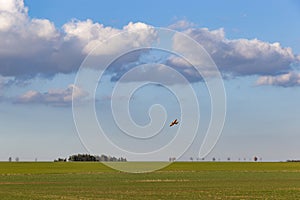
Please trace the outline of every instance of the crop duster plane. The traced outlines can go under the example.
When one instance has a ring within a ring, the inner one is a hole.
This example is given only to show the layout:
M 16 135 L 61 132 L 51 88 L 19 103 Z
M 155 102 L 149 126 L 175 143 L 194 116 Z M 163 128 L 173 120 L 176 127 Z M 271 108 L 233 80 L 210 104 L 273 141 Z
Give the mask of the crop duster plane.
M 176 119 L 170 123 L 170 127 L 171 127 L 178 124 L 179 122 L 178 123 L 177 119 Z

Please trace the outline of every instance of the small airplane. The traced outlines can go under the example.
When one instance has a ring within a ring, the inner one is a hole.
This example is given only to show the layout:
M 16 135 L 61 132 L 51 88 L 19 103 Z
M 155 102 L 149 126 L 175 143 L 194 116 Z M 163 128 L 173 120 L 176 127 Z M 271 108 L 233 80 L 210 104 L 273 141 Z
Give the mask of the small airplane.
M 174 126 L 174 125 L 179 123 L 176 118 L 175 120 L 171 122 L 170 127 Z

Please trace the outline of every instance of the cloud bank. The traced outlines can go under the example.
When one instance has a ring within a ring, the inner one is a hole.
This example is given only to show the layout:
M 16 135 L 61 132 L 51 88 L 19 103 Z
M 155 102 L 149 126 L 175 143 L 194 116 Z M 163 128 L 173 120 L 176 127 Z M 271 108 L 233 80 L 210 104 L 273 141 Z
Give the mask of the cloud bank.
M 222 72 L 227 73 L 233 76 L 258 75 L 276 75 L 280 73 L 286 73 L 292 69 L 292 64 L 296 63 L 300 61 L 299 57 L 293 53 L 291 48 L 284 48 L 278 42 L 274 43 L 270 43 L 258 40 L 259 39 L 237 39 L 231 40 L 226 38 L 224 29 L 219 29 L 210 31 L 206 28 L 201 28 L 197 29 L 189 29 L 184 32 L 186 33 L 202 45 L 211 56 L 216 64 Z
M 66 106 L 71 105 L 72 101 L 72 97 L 73 95 L 73 100 L 78 101 L 84 100 L 87 96 L 88 98 L 88 93 L 80 88 L 72 84 L 71 84 L 65 89 L 53 89 L 43 93 L 33 90 L 31 90 L 23 94 L 16 98 L 15 103 L 22 104 L 34 104 L 32 103 L 41 104 L 45 104 L 55 106 Z
M 294 72 L 290 72 L 285 74 L 274 76 L 262 76 L 257 80 L 256 85 L 271 85 L 283 87 L 289 87 L 300 86 L 300 73 Z
M 46 19 L 29 18 L 28 13 L 28 9 L 24 4 L 23 0 L 0 0 L 0 77 L 11 77 L 15 80 L 28 80 L 35 76 L 50 77 L 60 73 L 69 74 L 77 71 L 82 61 L 99 42 L 103 42 L 113 35 L 121 33 L 123 31 L 129 31 L 130 33 L 120 40 L 114 42 L 103 49 L 99 49 L 93 53 L 104 56 L 112 54 L 126 46 L 135 48 L 145 44 L 149 44 L 158 38 L 154 28 L 148 24 L 139 22 L 135 23 L 131 22 L 120 29 L 108 26 L 89 20 L 81 21 L 74 19 L 64 24 L 61 28 L 57 28 L 54 23 Z M 266 84 L 285 87 L 298 86 L 297 81 L 297 77 L 293 71 L 293 66 L 298 65 L 300 61 L 300 56 L 294 54 L 291 48 L 287 47 L 282 47 L 279 42 L 271 43 L 257 39 L 227 39 L 223 28 L 212 30 L 205 28 L 195 28 L 196 25 L 185 20 L 180 20 L 168 28 L 179 29 L 201 44 L 211 56 L 220 70 L 224 77 L 231 78 L 239 76 L 246 76 L 255 75 L 259 76 L 257 84 L 262 85 Z M 171 66 L 185 75 L 190 81 L 198 81 L 202 79 L 197 72 L 187 63 L 175 57 L 170 56 L 165 63 Z M 120 59 L 114 71 L 112 69 L 113 77 L 117 77 L 124 72 L 124 68 L 128 67 L 133 61 L 141 56 L 143 52 L 128 59 Z M 187 48 L 179 42 L 175 40 L 173 45 L 177 48 Z M 31 92 L 27 94 L 35 98 L 39 98 L 40 94 Z M 112 78 L 113 81 L 119 78 Z
M 125 31 L 130 31 L 132 34 L 127 37 L 122 41 L 117 41 L 113 46 L 111 45 L 101 51 L 95 52 L 100 55 L 106 55 L 121 48 L 129 45 L 136 47 L 149 41 L 155 37 L 153 30 L 149 25 L 142 23 L 130 23 L 121 29 L 117 29 L 112 27 L 107 27 L 98 23 L 94 23 L 90 20 L 83 21 L 73 20 L 63 25 L 62 29 L 56 28 L 53 22 L 46 19 L 31 19 L 28 15 L 28 8 L 25 7 L 23 0 L 0 0 L 0 75 L 5 76 L 12 76 L 21 79 L 31 78 L 38 75 L 47 77 L 60 73 L 71 73 L 76 71 L 85 57 L 98 43 L 106 40 L 113 35 Z

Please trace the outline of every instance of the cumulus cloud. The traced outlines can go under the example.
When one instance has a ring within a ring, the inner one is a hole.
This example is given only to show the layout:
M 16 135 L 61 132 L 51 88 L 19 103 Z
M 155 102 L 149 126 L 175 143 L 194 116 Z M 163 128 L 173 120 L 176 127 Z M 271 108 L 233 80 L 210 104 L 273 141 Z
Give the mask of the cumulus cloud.
M 104 48 L 100 48 L 92 52 L 97 56 L 105 57 L 120 51 L 124 48 L 135 48 L 149 44 L 159 38 L 153 26 L 139 22 L 135 23 L 131 22 L 120 29 L 104 25 L 90 20 L 80 21 L 75 19 L 63 25 L 61 29 L 56 28 L 54 23 L 46 19 L 29 18 L 28 13 L 28 9 L 24 4 L 24 0 L 0 0 L 0 75 L 3 77 L 12 77 L 12 80 L 27 80 L 35 76 L 51 77 L 59 73 L 69 73 L 76 72 L 84 58 L 102 41 L 104 44 Z M 169 27 L 177 30 L 181 30 L 201 44 L 205 48 L 217 65 L 224 76 L 229 77 L 255 75 L 262 76 L 261 79 L 271 75 L 274 80 L 281 74 L 283 75 L 292 72 L 292 65 L 300 62 L 300 56 L 295 55 L 291 48 L 282 47 L 279 42 L 271 43 L 255 39 L 230 39 L 226 38 L 224 29 L 210 30 L 206 28 L 195 28 L 196 25 L 186 20 L 180 20 Z M 175 68 L 191 81 L 200 81 L 201 77 L 188 63 L 173 56 L 171 56 L 163 63 Z M 118 80 L 121 75 L 135 63 L 140 61 L 140 57 L 148 51 L 140 51 L 129 55 L 129 57 L 120 59 L 116 62 L 115 69 L 110 71 L 113 77 L 113 81 Z M 174 38 L 174 50 L 189 51 L 189 45 L 184 44 L 182 40 Z M 121 33 L 123 31 L 129 31 L 125 34 L 105 46 L 105 41 L 114 35 Z M 213 74 L 213 72 L 205 69 L 205 75 Z M 157 73 L 165 73 L 162 71 L 157 71 Z
M 45 104 L 55 106 L 66 106 L 71 105 L 72 99 L 76 101 L 81 101 L 85 99 L 88 95 L 88 93 L 79 87 L 72 84 L 65 89 L 53 89 L 43 93 L 33 90 L 28 91 L 22 95 L 16 98 L 15 103 L 26 104 Z
M 101 50 L 98 54 L 102 55 L 106 55 L 117 49 L 130 45 L 137 47 L 142 44 L 147 43 L 155 37 L 154 29 L 150 26 L 143 23 L 130 23 L 121 29 L 110 28 L 98 23 L 94 23 L 90 20 L 83 21 L 73 20 L 65 24 L 60 31 L 55 27 L 54 23 L 46 19 L 31 19 L 28 15 L 28 10 L 24 5 L 23 0 L 0 0 L 0 75 L 5 76 L 13 76 L 19 78 L 27 79 L 37 75 L 48 76 L 52 76 L 58 73 L 71 73 L 77 70 L 84 58 L 98 43 L 106 40 L 113 35 L 125 31 L 130 31 L 132 34 L 120 41 L 115 41 L 115 44 Z
M 292 72 L 290 72 L 285 74 L 274 76 L 263 76 L 259 77 L 256 83 L 256 85 L 269 85 L 285 87 L 289 87 L 300 86 L 300 73 Z
M 200 28 L 196 29 L 189 29 L 184 32 L 189 35 L 203 46 L 211 56 L 216 64 L 222 72 L 235 76 L 256 75 L 275 75 L 281 73 L 285 73 L 291 70 L 293 64 L 300 61 L 299 57 L 294 55 L 291 48 L 284 48 L 278 42 L 274 43 L 270 43 L 255 39 L 237 39 L 231 40 L 226 38 L 224 29 L 210 30 L 206 28 Z
M 60 31 L 58 31 L 53 23 L 46 19 L 32 19 L 28 17 L 27 9 L 22 0 L 0 0 L 0 19 L 1 23 L 0 30 L 0 74 L 3 76 L 13 76 L 19 78 L 29 78 L 38 74 L 49 75 L 53 75 L 57 73 L 67 73 L 73 71 L 76 66 L 78 67 L 78 61 L 80 61 L 80 54 L 74 50 L 75 45 L 63 41 Z
M 265 76 L 275 76 L 281 74 L 285 74 L 293 71 L 294 65 L 300 62 L 300 56 L 294 54 L 291 48 L 282 47 L 278 42 L 272 43 L 266 42 L 256 39 L 235 39 L 233 40 L 226 38 L 224 29 L 210 30 L 206 28 L 190 28 L 184 31 L 184 32 L 201 44 L 216 64 L 224 78 L 233 78 L 239 76 L 248 76 L 252 75 Z M 165 61 L 160 63 L 168 65 L 175 69 L 187 78 L 191 82 L 195 82 L 203 80 L 202 76 L 210 77 L 214 76 L 216 71 L 211 66 L 210 59 L 207 59 L 207 54 L 200 52 L 196 52 L 179 34 L 175 34 L 173 38 L 173 50 L 176 52 L 183 52 L 187 55 L 189 55 L 189 60 L 195 58 L 194 61 L 202 61 L 197 64 L 201 67 L 201 76 L 189 62 L 177 56 L 172 55 L 166 58 Z M 138 56 L 130 56 L 137 60 L 130 60 L 133 64 L 122 65 L 120 61 L 117 65 L 120 66 L 113 71 L 114 75 L 112 81 L 118 81 L 120 77 L 130 69 L 138 64 L 146 64 L 139 61 L 139 53 Z M 147 76 L 155 74 L 158 77 L 164 77 L 168 78 L 164 71 L 157 68 L 148 73 L 146 73 L 142 70 L 134 80 L 143 79 L 147 80 Z M 176 83 L 176 80 L 170 80 L 169 82 Z M 147 54 L 149 52 L 143 52 Z
M 231 40 L 226 38 L 224 29 L 210 30 L 206 28 L 190 28 L 184 32 L 201 44 L 216 64 L 224 78 L 233 78 L 237 76 L 248 76 L 252 75 L 265 76 L 274 76 L 287 73 L 293 70 L 293 65 L 300 62 L 300 57 L 294 54 L 291 48 L 284 48 L 278 43 L 270 43 L 255 39 L 239 39 Z M 152 60 L 155 63 L 160 63 L 168 65 L 175 69 L 187 78 L 191 82 L 195 82 L 203 80 L 202 76 L 210 77 L 215 76 L 216 70 L 209 65 L 212 65 L 205 52 L 196 52 L 179 34 L 175 34 L 173 38 L 173 50 L 176 52 L 184 52 L 185 55 L 189 55 L 189 60 L 194 59 L 201 69 L 201 76 L 189 62 L 177 56 L 172 55 L 164 58 L 164 61 L 157 62 Z M 129 54 L 125 56 L 132 59 L 127 59 L 127 62 L 123 62 L 124 58 L 120 59 L 119 62 L 115 63 L 115 69 L 110 71 L 113 73 L 112 81 L 118 81 L 122 75 L 135 66 L 147 63 L 140 60 L 139 55 L 152 54 L 148 52 L 144 52 L 144 54 L 140 53 L 133 56 L 135 54 Z M 146 73 L 142 70 L 134 80 L 143 79 L 147 80 L 149 75 L 155 74 L 155 76 L 168 78 L 167 74 L 160 74 L 165 72 L 157 68 L 148 73 Z M 176 83 L 176 80 L 171 80 L 170 83 Z
M 3 31 L 8 30 L 13 27 L 13 25 L 17 23 L 18 24 L 22 22 L 26 21 L 26 17 L 25 12 L 26 14 L 28 10 L 24 5 L 24 4 L 23 0 L 1 0 L 0 3 L 0 30 Z
M 119 52 L 121 52 L 125 49 L 136 48 L 149 44 L 157 39 L 157 34 L 153 26 L 148 25 L 144 23 L 138 22 L 135 23 L 131 22 L 125 26 L 121 29 L 117 29 L 112 27 L 106 27 L 102 24 L 94 23 L 89 19 L 85 21 L 74 20 L 62 26 L 65 34 L 64 41 L 72 41 L 80 45 L 81 54 L 86 56 L 88 54 L 94 55 L 98 57 L 98 58 L 102 56 L 103 58 L 111 55 L 115 55 Z M 121 32 L 127 32 L 127 34 L 121 34 L 121 37 L 112 38 Z M 102 44 L 101 48 L 95 48 L 100 43 Z M 111 38 L 110 43 L 105 42 Z M 128 63 L 123 59 L 124 64 Z M 122 65 L 120 62 L 120 66 Z
M 166 65 L 171 66 L 183 75 L 191 82 L 195 82 L 203 80 L 202 76 L 198 72 L 191 64 L 182 58 L 180 57 L 175 56 L 171 56 L 167 59 L 166 64 Z M 205 76 L 210 77 L 211 73 L 210 75 L 209 70 L 202 70 L 201 68 L 201 72 L 203 76 Z

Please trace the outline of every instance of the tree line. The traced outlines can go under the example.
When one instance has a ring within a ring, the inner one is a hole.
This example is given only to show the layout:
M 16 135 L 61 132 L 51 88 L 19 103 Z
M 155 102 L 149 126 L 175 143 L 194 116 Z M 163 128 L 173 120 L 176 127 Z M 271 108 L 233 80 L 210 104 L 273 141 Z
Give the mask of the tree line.
M 83 154 L 79 154 L 75 155 L 70 155 L 68 159 L 64 158 L 59 158 L 53 161 L 56 162 L 66 162 L 67 160 L 71 162 L 77 162 L 75 161 L 84 162 L 126 162 L 127 160 L 127 159 L 122 157 L 118 158 L 113 156 L 109 156 L 102 154 L 101 156 L 97 155 Z

